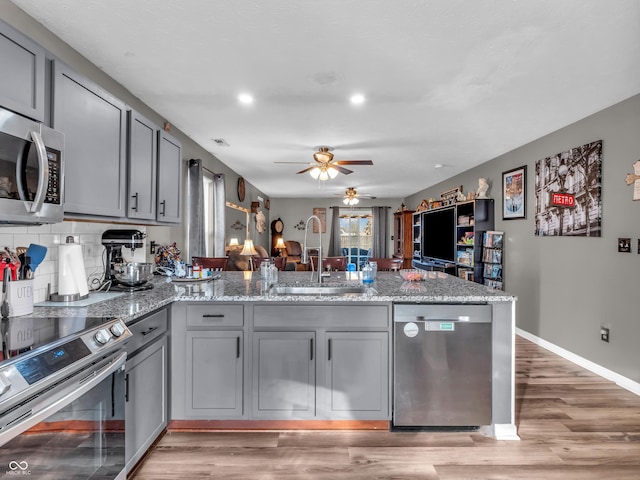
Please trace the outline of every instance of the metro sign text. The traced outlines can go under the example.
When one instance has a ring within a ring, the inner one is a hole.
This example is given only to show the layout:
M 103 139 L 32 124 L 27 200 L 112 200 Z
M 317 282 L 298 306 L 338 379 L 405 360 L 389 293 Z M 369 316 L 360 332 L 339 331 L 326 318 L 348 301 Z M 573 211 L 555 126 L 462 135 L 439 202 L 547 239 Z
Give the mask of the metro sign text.
M 552 193 L 551 202 L 552 206 L 575 207 L 575 197 L 573 194 L 561 193 Z

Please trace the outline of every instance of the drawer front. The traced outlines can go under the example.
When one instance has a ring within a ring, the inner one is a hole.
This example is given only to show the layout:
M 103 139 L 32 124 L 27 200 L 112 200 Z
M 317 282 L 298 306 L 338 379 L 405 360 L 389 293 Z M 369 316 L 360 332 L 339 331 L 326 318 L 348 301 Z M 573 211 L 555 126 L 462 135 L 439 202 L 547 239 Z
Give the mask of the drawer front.
M 168 309 L 165 308 L 146 317 L 128 326 L 133 335 L 126 348 L 127 352 L 130 354 L 134 352 L 150 342 L 166 333 L 168 329 Z
M 203 327 L 238 326 L 242 327 L 244 323 L 243 305 L 205 304 L 207 305 L 191 305 L 187 306 L 187 327 Z
M 317 306 L 309 305 L 261 305 L 254 308 L 254 328 L 285 328 L 289 327 L 299 328 L 303 327 L 316 328 L 328 327 L 337 328 L 389 328 L 389 307 L 385 305 L 321 305 Z

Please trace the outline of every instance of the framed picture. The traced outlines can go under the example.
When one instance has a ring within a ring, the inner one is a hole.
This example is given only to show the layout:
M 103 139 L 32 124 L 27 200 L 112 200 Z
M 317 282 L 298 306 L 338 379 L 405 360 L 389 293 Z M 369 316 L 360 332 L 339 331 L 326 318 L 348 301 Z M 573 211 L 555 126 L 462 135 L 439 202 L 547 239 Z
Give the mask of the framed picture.
M 313 215 L 315 215 L 320 219 L 321 223 L 321 233 L 325 233 L 326 231 L 326 208 L 313 208 Z M 318 226 L 317 222 L 313 222 L 313 233 L 319 233 Z
M 516 219 L 522 219 L 526 218 L 526 166 L 523 166 L 509 171 L 503 172 L 502 177 L 503 211 L 503 220 Z

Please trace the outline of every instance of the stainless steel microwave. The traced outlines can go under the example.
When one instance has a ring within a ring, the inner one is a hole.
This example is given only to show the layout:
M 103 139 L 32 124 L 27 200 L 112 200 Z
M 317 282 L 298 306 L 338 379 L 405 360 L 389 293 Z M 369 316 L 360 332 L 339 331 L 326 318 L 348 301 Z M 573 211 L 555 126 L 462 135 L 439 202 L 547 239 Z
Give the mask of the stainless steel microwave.
M 64 134 L 5 109 L 0 108 L 0 224 L 37 224 L 61 222 L 63 218 L 64 184 Z

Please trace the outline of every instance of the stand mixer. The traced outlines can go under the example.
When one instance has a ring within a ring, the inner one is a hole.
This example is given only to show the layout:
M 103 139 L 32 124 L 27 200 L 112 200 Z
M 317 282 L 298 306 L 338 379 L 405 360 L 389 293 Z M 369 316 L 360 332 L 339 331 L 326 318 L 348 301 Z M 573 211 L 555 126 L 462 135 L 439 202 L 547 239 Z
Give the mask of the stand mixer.
M 126 263 L 122 255 L 122 249 L 125 248 L 129 249 L 132 256 L 136 249 L 144 247 L 143 239 L 146 238 L 146 234 L 138 230 L 130 229 L 124 229 L 122 230 L 106 230 L 102 236 L 102 245 L 105 247 L 107 259 L 107 266 L 105 270 L 105 274 L 104 283 L 111 282 L 110 291 L 138 291 L 153 288 L 153 284 L 147 283 L 148 277 L 152 273 L 150 264 L 130 263 Z M 129 279 L 132 281 L 122 281 L 121 275 L 125 269 L 129 272 Z

